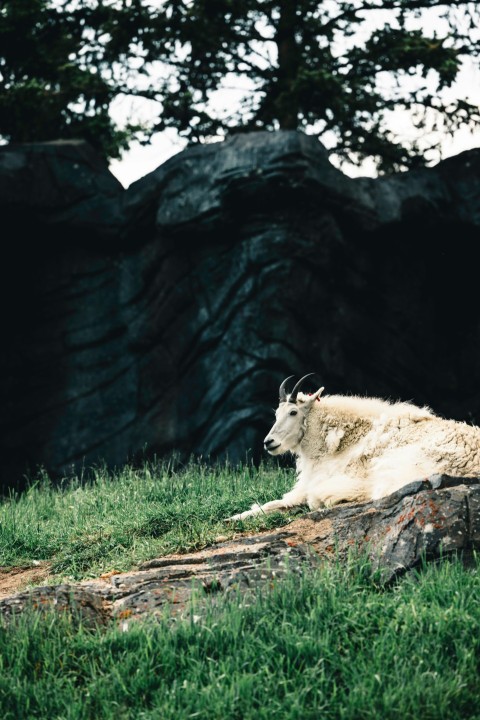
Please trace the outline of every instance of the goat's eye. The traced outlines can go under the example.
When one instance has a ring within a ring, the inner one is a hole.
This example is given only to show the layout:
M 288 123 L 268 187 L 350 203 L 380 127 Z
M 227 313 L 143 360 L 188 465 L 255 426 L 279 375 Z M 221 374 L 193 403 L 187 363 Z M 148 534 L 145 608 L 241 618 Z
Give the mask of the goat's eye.
M 297 410 L 293 410 L 288 413 L 292 416 L 293 416 L 297 415 L 298 411 Z

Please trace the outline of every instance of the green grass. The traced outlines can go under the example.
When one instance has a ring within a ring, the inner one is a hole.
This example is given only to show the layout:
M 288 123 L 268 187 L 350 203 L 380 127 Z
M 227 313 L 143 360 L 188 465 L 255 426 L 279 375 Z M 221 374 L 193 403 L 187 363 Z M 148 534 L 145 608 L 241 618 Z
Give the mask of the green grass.
M 216 601 L 214 606 L 192 612 L 190 621 L 150 620 L 92 629 L 69 615 L 25 613 L 0 626 L 0 717 L 4 720 L 43 718 L 50 720 L 182 720 L 193 717 L 208 720 L 355 720 L 368 719 L 480 720 L 480 560 L 468 571 L 457 561 L 428 566 L 419 574 L 412 573 L 389 589 L 377 587 L 367 562 L 327 563 L 321 568 L 306 570 L 303 576 L 288 575 L 271 590 Z M 292 471 L 263 467 L 209 467 L 193 463 L 181 468 L 166 464 L 127 467 L 115 474 L 99 469 L 90 483 L 71 482 L 58 489 L 43 476 L 24 493 L 0 503 L 0 565 L 19 565 L 47 559 L 59 576 L 86 577 L 113 569 L 127 569 L 147 558 L 175 551 L 188 551 L 210 544 L 219 535 L 229 536 L 240 529 L 256 530 L 288 522 L 291 516 L 278 514 L 231 525 L 223 523 L 226 516 L 283 494 L 292 485 Z
M 67 617 L 23 615 L 0 629 L 0 717 L 4 720 L 47 718 L 51 720 L 121 719 L 182 720 L 195 717 L 206 720 L 360 720 L 364 718 L 387 720 L 458 720 L 480 718 L 479 668 L 480 660 L 480 563 L 468 571 L 455 561 L 429 567 L 419 575 L 412 574 L 387 591 L 374 586 L 362 564 L 328 564 L 301 577 L 289 575 L 272 590 L 249 600 L 234 598 L 212 607 L 200 621 L 192 615 L 191 621 L 130 623 L 126 632 L 115 626 L 100 630 L 87 629 Z
M 77 579 L 94 576 L 110 570 L 126 570 L 147 559 L 172 552 L 183 552 L 198 549 L 212 543 L 218 535 L 231 536 L 240 529 L 264 529 L 289 522 L 291 516 L 278 514 L 250 519 L 244 523 L 226 524 L 224 518 L 247 508 L 254 502 L 261 502 L 280 497 L 292 484 L 295 476 L 292 470 L 246 465 L 233 468 L 227 464 L 211 467 L 193 462 L 181 467 L 166 463 L 146 464 L 139 470 L 128 466 L 115 474 L 99 468 L 90 482 L 70 481 L 58 489 L 43 475 L 27 491 L 4 500 L 0 503 L 0 566 L 28 565 L 40 561 L 51 561 L 53 572 L 62 577 Z

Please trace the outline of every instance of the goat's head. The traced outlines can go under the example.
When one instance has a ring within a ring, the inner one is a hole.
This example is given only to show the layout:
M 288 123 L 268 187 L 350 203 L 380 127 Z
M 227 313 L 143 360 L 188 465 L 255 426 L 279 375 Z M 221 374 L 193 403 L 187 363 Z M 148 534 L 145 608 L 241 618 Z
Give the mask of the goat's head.
M 304 395 L 298 396 L 299 390 L 305 379 L 315 373 L 309 373 L 297 382 L 289 395 L 286 390 L 286 384 L 293 376 L 286 378 L 281 384 L 279 390 L 279 405 L 276 411 L 276 421 L 264 441 L 264 448 L 272 455 L 277 455 L 294 450 L 301 442 L 305 433 L 307 416 L 313 404 L 320 396 L 324 389 L 323 387 L 311 395 Z

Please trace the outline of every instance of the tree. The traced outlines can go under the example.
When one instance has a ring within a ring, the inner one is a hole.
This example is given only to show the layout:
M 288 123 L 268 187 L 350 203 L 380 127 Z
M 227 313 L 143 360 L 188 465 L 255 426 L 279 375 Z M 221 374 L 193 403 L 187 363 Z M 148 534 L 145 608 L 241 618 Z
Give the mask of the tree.
M 127 147 L 132 138 L 141 134 L 142 128 L 137 124 L 129 124 L 120 129 L 111 118 L 110 107 L 115 98 L 126 88 L 128 68 L 134 53 L 127 56 L 122 52 L 120 27 L 116 32 L 116 46 L 108 33 L 109 27 L 125 19 L 125 8 L 120 6 L 105 6 L 100 2 L 60 0 L 3 0 L 0 4 L 0 135 L 7 141 L 21 142 L 53 140 L 59 138 L 82 138 L 88 140 L 106 157 L 118 157 L 122 149 Z M 139 20 L 143 13 L 136 11 L 135 18 Z
M 66 2 L 39 0 L 7 0 L 11 19 L 15 5 L 41 6 L 42 19 L 34 22 L 37 43 L 28 57 L 41 56 L 45 63 L 41 82 L 38 68 L 27 63 L 26 70 L 11 72 L 0 86 L 0 134 L 14 139 L 22 122 L 18 119 L 26 88 L 36 100 L 39 86 L 52 105 L 60 132 L 87 131 L 95 119 L 115 148 L 134 135 L 146 141 L 152 134 L 172 127 L 191 142 L 202 142 L 235 132 L 259 129 L 303 129 L 322 138 L 329 137 L 338 159 L 358 163 L 365 157 L 375 157 L 381 172 L 422 164 L 440 144 L 434 130 L 452 133 L 462 126 L 476 127 L 480 122 L 479 108 L 465 98 L 452 98 L 443 92 L 454 84 L 466 57 L 479 58 L 479 10 L 476 2 L 423 0 L 248 0 L 73 0 Z M 108 107 L 119 94 L 146 98 L 158 104 L 159 111 L 148 127 L 128 127 L 123 138 L 108 116 Z M 427 137 L 408 143 L 395 136 L 387 123 L 393 112 L 410 110 L 418 131 Z M 242 99 L 224 112 L 219 106 L 219 91 L 242 84 Z M 56 55 L 49 57 L 38 28 L 56 28 Z M 5 97 L 13 89 L 20 102 L 16 121 Z M 423 24 L 435 12 L 440 29 L 437 33 L 425 30 Z M 13 66 L 11 58 L 0 58 L 2 76 Z M 51 90 L 58 87 L 63 88 L 58 96 Z M 0 30 L 0 49 L 4 39 Z

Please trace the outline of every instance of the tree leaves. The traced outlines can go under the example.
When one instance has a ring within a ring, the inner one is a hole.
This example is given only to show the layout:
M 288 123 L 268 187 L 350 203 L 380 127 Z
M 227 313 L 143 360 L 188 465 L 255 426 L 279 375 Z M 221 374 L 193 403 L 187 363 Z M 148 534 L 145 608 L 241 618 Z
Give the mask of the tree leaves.
M 335 156 L 356 163 L 373 156 L 382 172 L 403 169 L 426 161 L 418 142 L 395 137 L 388 121 L 393 111 L 414 112 L 416 129 L 430 134 L 435 125 L 450 133 L 464 125 L 471 127 L 478 125 L 478 108 L 465 97 L 446 101 L 441 92 L 453 86 L 467 57 L 478 58 L 480 10 L 476 3 L 454 0 L 443 2 L 428 0 L 337 0 L 167 0 L 161 3 L 145 0 L 4 0 L 0 13 L 0 132 L 5 140 L 41 140 L 78 136 L 88 139 L 108 157 L 117 157 L 133 137 L 147 139 L 155 133 L 172 127 L 191 142 L 203 142 L 235 132 L 256 129 L 299 128 L 323 138 L 327 132 Z M 158 112 L 148 125 L 129 121 L 121 128 L 112 120 L 111 105 L 118 96 L 152 100 Z M 438 33 L 425 29 L 433 12 L 438 21 Z M 439 150 L 440 138 L 431 137 L 430 151 Z M 221 94 L 234 100 L 220 102 Z

